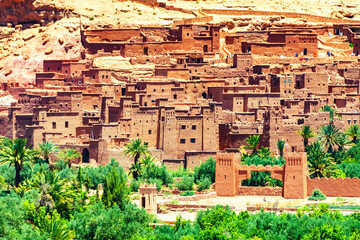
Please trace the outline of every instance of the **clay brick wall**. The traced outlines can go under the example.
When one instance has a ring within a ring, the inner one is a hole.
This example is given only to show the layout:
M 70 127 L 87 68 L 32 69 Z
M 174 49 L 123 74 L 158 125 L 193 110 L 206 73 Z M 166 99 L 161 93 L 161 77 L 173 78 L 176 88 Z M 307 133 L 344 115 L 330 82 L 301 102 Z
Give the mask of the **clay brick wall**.
M 240 187 L 239 187 L 237 195 L 244 196 L 282 196 L 282 188 L 280 187 L 254 187 L 246 186 L 242 186 Z
M 188 169 L 192 169 L 196 166 L 198 166 L 203 162 L 204 162 L 211 157 L 214 159 L 216 158 L 216 151 L 212 152 L 194 151 L 186 151 L 185 154 L 185 160 L 186 168 Z
M 326 179 L 328 178 L 324 178 L 318 179 L 320 178 L 311 179 L 307 176 L 307 195 L 310 196 L 315 189 L 319 189 L 322 192 L 328 197 L 359 197 L 360 195 L 360 179 L 356 178 L 344 178 L 346 179 L 338 178 L 336 179 L 332 178 Z
M 141 30 L 139 28 L 133 29 L 111 29 L 91 30 L 86 30 L 86 35 L 93 35 L 97 37 L 89 41 L 93 42 L 98 41 L 96 42 L 107 40 L 111 42 L 122 42 L 127 41 L 132 37 L 136 36 L 140 36 L 140 34 Z

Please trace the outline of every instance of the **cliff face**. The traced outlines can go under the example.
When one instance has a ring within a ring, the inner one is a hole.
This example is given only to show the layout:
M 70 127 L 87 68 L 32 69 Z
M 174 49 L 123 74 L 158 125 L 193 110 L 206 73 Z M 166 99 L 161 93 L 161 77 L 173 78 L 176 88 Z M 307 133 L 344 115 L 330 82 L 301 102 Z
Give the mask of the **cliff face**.
M 47 2 L 46 3 L 40 0 L 0 0 L 0 25 L 5 25 L 8 23 L 16 24 L 33 23 L 40 23 L 43 21 L 47 22 L 48 21 L 57 20 L 63 17 L 69 10 L 51 3 Z

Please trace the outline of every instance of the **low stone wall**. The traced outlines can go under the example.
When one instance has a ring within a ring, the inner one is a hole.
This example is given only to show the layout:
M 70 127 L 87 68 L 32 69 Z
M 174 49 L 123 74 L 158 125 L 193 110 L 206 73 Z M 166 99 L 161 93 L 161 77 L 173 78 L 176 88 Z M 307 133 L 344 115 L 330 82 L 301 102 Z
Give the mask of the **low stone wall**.
M 243 196 L 282 196 L 282 188 L 280 187 L 254 187 L 242 186 L 239 188 L 238 195 Z
M 208 199 L 211 198 L 216 197 L 216 193 L 214 192 L 207 194 L 198 194 L 191 196 L 180 196 L 176 198 L 175 199 L 175 200 L 182 201 L 196 201 L 204 199 Z

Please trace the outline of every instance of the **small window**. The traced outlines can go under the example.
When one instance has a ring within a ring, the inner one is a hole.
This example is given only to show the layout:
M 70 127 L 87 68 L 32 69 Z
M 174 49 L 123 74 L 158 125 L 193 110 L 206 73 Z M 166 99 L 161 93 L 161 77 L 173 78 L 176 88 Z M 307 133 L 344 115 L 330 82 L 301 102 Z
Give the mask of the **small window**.
M 55 129 L 56 129 L 56 122 L 52 122 L 52 128 Z
M 348 124 L 351 124 L 351 120 L 347 120 Z
M 357 120 L 354 120 L 354 124 L 358 123 L 357 122 Z
M 148 130 L 148 134 L 151 135 L 152 131 L 150 130 Z
M 196 130 L 196 125 L 192 125 L 192 130 Z
M 69 126 L 69 122 L 67 121 L 65 121 L 65 128 L 68 128 Z
M 180 139 L 180 143 L 183 144 L 185 144 L 186 140 L 185 142 L 185 139 Z
M 173 95 L 174 99 L 177 99 L 177 94 L 175 94 Z
M 195 143 L 196 141 L 196 139 L 195 138 L 191 138 L 190 141 L 191 143 Z
M 186 129 L 186 125 L 181 125 L 181 129 Z

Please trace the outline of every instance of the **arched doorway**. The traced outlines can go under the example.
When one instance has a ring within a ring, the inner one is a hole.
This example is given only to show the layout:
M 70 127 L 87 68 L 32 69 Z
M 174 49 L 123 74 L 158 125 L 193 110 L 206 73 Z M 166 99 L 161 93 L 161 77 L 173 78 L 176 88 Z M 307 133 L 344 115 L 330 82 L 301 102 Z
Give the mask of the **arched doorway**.
M 89 157 L 90 159 L 89 154 L 89 150 L 86 148 L 85 147 L 82 151 L 82 162 L 85 163 L 89 163 Z

